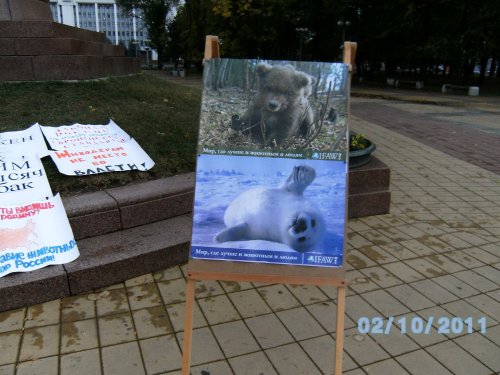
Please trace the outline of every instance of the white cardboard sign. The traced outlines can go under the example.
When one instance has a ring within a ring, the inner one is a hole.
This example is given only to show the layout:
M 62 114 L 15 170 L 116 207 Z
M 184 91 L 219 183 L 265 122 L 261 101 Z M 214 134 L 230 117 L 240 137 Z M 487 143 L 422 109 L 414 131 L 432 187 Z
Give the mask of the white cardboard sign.
M 38 154 L 40 158 L 48 155 L 47 147 L 38 123 L 37 123 L 24 130 L 0 133 L 0 154 L 4 153 L 8 153 L 20 155 L 24 155 L 30 153 Z
M 49 151 L 50 155 L 60 172 L 66 175 L 74 175 L 79 176 L 110 172 L 137 170 L 145 171 L 150 169 L 154 166 L 154 162 L 144 151 L 133 138 L 129 142 L 97 145 L 93 147 L 82 147 L 61 151 Z
M 116 144 L 125 143 L 131 140 L 131 137 L 114 122 L 112 120 L 106 125 L 75 124 L 67 126 L 52 127 L 46 126 L 41 126 L 44 135 L 49 143 L 51 149 L 56 150 L 93 147 L 97 145 L 110 144 Z
M 6 153 L 2 154 L 0 150 L 0 205 L 11 204 L 19 204 L 27 201 L 38 200 L 42 200 L 52 196 L 52 191 L 41 161 L 36 154 L 28 155 L 24 155 L 13 153 Z
M 42 201 L 33 200 L 28 203 L 13 205 L 0 204 L 0 277 L 13 272 L 27 272 L 51 265 L 68 263 L 74 260 L 80 255 L 65 211 L 60 196 L 56 196 Z

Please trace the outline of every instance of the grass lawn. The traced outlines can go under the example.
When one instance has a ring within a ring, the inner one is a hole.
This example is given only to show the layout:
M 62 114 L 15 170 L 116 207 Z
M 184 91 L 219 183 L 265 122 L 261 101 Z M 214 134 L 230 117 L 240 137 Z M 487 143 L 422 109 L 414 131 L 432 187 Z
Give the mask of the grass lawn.
M 59 192 L 64 196 L 72 195 L 126 184 L 136 181 L 144 181 L 194 171 L 201 96 L 201 90 L 164 81 L 147 73 L 137 75 L 84 82 L 46 82 L 0 83 L 0 132 L 24 129 L 37 122 L 50 126 L 69 125 L 74 123 L 91 124 L 107 124 L 110 118 L 139 143 L 156 164 L 149 172 L 116 172 L 87 176 L 74 177 L 60 174 L 49 157 L 43 159 L 44 166 L 54 193 Z

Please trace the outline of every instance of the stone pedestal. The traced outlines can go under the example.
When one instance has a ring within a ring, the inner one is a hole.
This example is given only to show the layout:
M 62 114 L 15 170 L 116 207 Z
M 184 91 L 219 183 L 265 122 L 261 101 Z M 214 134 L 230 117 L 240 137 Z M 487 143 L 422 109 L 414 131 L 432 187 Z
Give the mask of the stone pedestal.
M 0 67 L 0 81 L 63 80 L 80 80 L 136 73 L 140 72 L 140 60 L 136 58 L 126 57 L 123 46 L 116 46 L 108 43 L 104 34 L 60 24 L 53 21 L 48 2 L 37 0 L 0 0 Z
M 355 169 L 349 170 L 348 218 L 352 218 L 384 214 L 389 213 L 390 207 L 390 170 L 388 166 L 377 158 L 372 156 L 372 160 L 364 166 Z

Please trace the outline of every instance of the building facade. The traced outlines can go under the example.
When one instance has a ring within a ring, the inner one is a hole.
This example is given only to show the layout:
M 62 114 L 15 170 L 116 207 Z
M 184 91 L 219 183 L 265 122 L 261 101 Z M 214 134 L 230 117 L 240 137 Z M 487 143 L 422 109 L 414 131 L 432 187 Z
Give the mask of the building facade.
M 54 21 L 68 25 L 99 32 L 105 33 L 109 42 L 117 45 L 121 44 L 127 48 L 135 48 L 142 51 L 148 50 L 148 37 L 146 28 L 141 16 L 141 10 L 135 8 L 131 14 L 124 11 L 121 7 L 116 4 L 115 0 L 50 0 L 50 6 Z

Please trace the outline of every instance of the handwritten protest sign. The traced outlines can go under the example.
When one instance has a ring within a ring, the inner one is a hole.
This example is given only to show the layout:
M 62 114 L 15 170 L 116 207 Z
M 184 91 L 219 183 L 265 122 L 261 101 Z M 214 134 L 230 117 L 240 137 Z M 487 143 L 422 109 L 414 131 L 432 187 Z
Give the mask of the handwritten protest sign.
M 107 125 L 91 125 L 75 124 L 67 126 L 52 127 L 46 126 L 41 126 L 44 135 L 49 143 L 50 147 L 54 150 L 58 150 L 78 148 L 92 147 L 96 145 L 126 143 L 132 138 L 111 120 Z
M 37 155 L 28 155 L 26 156 L 14 153 L 1 153 L 0 149 L 0 205 L 9 204 L 16 204 L 37 199 L 41 200 L 52 196 L 51 188 L 41 161 Z
M 48 155 L 48 152 L 45 141 L 41 132 L 39 124 L 37 123 L 27 129 L 19 131 L 6 132 L 0 133 L 0 154 L 5 153 L 9 153 L 21 155 L 24 155 L 28 153 L 38 154 L 40 158 Z
M 80 255 L 59 194 L 56 196 L 42 201 L 36 200 L 20 205 L 10 205 L 0 204 L 0 277 L 13 272 L 25 272 L 35 270 L 50 265 L 67 263 L 73 261 Z
M 50 155 L 60 172 L 67 175 L 72 175 L 79 176 L 110 172 L 137 170 L 145 171 L 150 169 L 154 166 L 154 162 L 142 149 L 133 138 L 130 142 L 107 145 L 98 145 L 94 147 L 86 148 L 74 148 L 70 150 L 58 151 L 50 151 Z
M 68 126 L 53 127 L 41 126 L 43 132 L 53 150 L 49 154 L 60 172 L 67 175 L 79 176 L 110 172 L 140 170 L 144 171 L 150 169 L 154 166 L 154 162 L 136 142 L 114 122 L 111 119 L 108 125 L 88 125 L 76 124 Z

